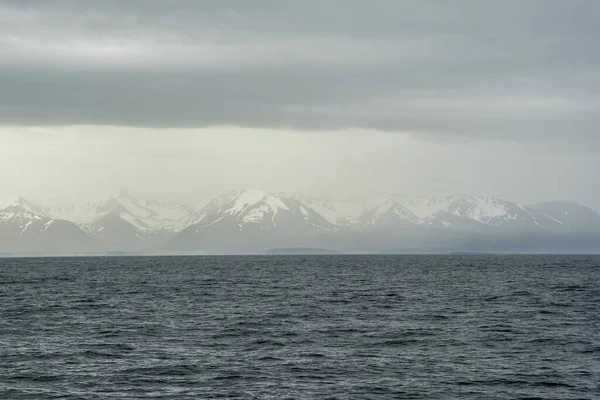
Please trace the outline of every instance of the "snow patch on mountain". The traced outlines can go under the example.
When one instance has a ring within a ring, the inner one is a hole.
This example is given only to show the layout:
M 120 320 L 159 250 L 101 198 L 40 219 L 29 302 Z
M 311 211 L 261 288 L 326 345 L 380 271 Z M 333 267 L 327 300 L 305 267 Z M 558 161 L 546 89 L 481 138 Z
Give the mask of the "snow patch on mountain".
M 21 201 L 16 201 L 10 206 L 6 208 L 0 212 L 0 222 L 7 223 L 16 224 L 22 229 L 26 229 L 29 224 L 34 221 L 45 219 L 48 219 L 36 213 L 30 208 L 25 205 L 22 205 Z
M 298 194 L 289 194 L 282 193 L 281 196 L 292 198 L 300 202 L 314 210 L 325 218 L 329 222 L 336 225 L 347 226 L 356 225 L 359 219 L 369 207 L 370 202 L 360 199 L 350 199 L 336 200 L 323 197 L 313 196 L 309 196 Z
M 442 211 L 448 208 L 455 198 L 453 197 L 432 197 L 416 196 L 412 197 L 394 196 L 397 201 L 401 204 L 415 216 L 420 219 L 424 219 L 429 218 Z
M 386 229 L 404 227 L 418 223 L 418 218 L 402 204 L 392 197 L 378 201 L 380 202 L 373 208 L 364 212 L 357 220 L 358 223 L 364 227 L 384 228 Z
M 491 219 L 506 215 L 508 214 L 509 207 L 509 203 L 489 196 L 485 196 L 468 193 L 453 199 L 447 207 L 447 210 L 453 215 L 458 217 L 471 219 L 480 222 L 486 223 Z
M 274 225 L 276 216 L 281 210 L 290 211 L 289 207 L 278 197 L 267 193 L 255 190 L 244 190 L 230 203 L 227 206 L 222 212 L 229 215 L 236 216 L 241 216 L 241 221 L 248 223 L 253 223 L 261 221 L 268 215 Z
M 195 208 L 175 202 L 165 202 L 151 201 L 134 197 L 126 192 L 121 192 L 118 196 L 95 202 L 90 201 L 77 204 L 65 204 L 43 207 L 43 213 L 53 218 L 58 218 L 71 221 L 84 228 L 88 227 L 110 213 L 116 213 L 122 219 L 142 231 L 169 231 L 174 232 L 185 228 L 195 221 L 194 215 L 199 211 Z
M 249 230 L 255 232 L 257 228 L 261 231 L 270 231 L 276 228 L 280 229 L 284 232 L 300 232 L 304 230 L 332 231 L 336 229 L 334 225 L 329 223 L 325 218 L 310 207 L 294 198 L 277 195 L 257 190 L 244 190 L 237 193 L 227 202 L 220 207 L 216 207 L 219 202 L 212 202 L 202 211 L 206 214 L 197 224 L 193 225 L 195 233 L 215 225 L 235 227 L 235 231 L 242 232 Z
M 158 202 L 135 197 L 125 192 L 98 202 L 87 202 L 75 205 L 40 206 L 21 198 L 16 199 L 10 206 L 0 211 L 0 232 L 5 238 L 18 237 L 19 246 L 31 246 L 46 234 L 48 249 L 50 244 L 49 238 L 66 233 L 74 243 L 78 243 L 107 250 L 156 249 L 171 239 L 188 249 L 196 249 L 211 245 L 224 250 L 233 243 L 239 248 L 249 248 L 253 246 L 267 246 L 273 243 L 301 244 L 303 239 L 311 236 L 315 240 L 328 240 L 338 233 L 335 240 L 384 234 L 376 240 L 390 240 L 389 245 L 396 246 L 394 236 L 423 238 L 430 234 L 434 237 L 444 231 L 450 232 L 449 237 L 492 234 L 507 237 L 514 234 L 520 237 L 547 235 L 580 234 L 600 235 L 600 215 L 588 208 L 574 203 L 552 202 L 527 206 L 490 196 L 471 193 L 442 197 L 409 197 L 397 195 L 390 196 L 340 200 L 294 194 L 274 194 L 258 190 L 245 190 L 222 193 L 202 207 L 193 207 L 173 202 Z

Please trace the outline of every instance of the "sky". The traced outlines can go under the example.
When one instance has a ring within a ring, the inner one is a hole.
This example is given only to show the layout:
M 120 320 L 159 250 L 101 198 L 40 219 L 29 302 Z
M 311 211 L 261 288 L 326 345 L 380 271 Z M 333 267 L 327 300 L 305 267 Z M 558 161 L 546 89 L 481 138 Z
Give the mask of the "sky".
M 123 0 L 0 0 L 0 201 L 6 203 L 19 194 L 37 202 L 60 202 L 102 198 L 124 189 L 143 197 L 197 204 L 224 190 L 250 188 L 340 197 L 351 197 L 390 194 L 443 195 L 470 192 L 484 193 L 527 204 L 547 200 L 576 201 L 600 210 L 600 112 L 600 45 L 600 2 L 593 0 L 510 0 L 504 1 L 458 0 L 338 0 L 217 0 Z

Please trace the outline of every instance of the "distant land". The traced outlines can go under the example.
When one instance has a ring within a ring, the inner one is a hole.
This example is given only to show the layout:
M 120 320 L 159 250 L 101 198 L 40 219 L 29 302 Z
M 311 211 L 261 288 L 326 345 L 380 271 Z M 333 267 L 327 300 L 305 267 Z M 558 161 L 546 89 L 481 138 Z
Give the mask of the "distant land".
M 314 248 L 277 248 L 273 249 L 268 249 L 265 254 L 278 255 L 322 255 L 335 254 L 339 254 L 337 251 L 324 249 Z
M 21 197 L 0 211 L 0 255 L 119 255 L 288 254 L 427 253 L 450 254 L 507 253 L 600 253 L 600 215 L 588 207 L 573 202 L 555 201 L 524 205 L 490 196 L 471 193 L 442 197 L 416 197 L 397 195 L 361 199 L 341 200 L 295 194 L 269 193 L 257 190 L 240 190 L 221 194 L 206 204 L 197 206 L 141 199 L 125 192 L 102 201 L 55 205 L 35 204 Z

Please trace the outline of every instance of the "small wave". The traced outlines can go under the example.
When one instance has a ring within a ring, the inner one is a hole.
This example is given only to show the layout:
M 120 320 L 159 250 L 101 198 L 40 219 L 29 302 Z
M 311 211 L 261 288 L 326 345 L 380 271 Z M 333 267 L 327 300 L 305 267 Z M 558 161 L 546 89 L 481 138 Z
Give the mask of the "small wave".
M 180 364 L 178 365 L 152 366 L 150 367 L 138 367 L 126 369 L 120 371 L 121 373 L 137 375 L 148 376 L 178 376 L 193 375 L 198 373 L 204 370 L 199 365 L 185 364 Z
M 593 347 L 587 348 L 578 352 L 581 354 L 587 354 L 600 353 L 600 346 L 597 346 Z

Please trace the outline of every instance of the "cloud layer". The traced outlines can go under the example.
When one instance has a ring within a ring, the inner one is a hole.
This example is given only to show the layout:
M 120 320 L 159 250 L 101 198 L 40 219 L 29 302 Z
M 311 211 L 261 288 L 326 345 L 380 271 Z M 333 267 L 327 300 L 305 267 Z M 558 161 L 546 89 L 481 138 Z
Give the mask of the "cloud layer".
M 526 203 L 554 199 L 573 200 L 600 209 L 597 173 L 600 169 L 600 52 L 599 39 L 600 3 L 596 0 L 517 0 L 497 1 L 465 0 L 325 0 L 172 0 L 0 0 L 0 202 L 9 202 L 12 196 L 23 195 L 40 202 L 104 197 L 124 188 L 150 198 L 175 199 L 197 204 L 219 191 L 247 187 L 273 191 L 296 191 L 340 197 L 393 193 L 445 195 L 467 191 L 481 192 Z
M 600 5 L 597 1 L 527 0 L 492 2 L 465 0 L 460 2 L 381 0 L 372 3 L 360 0 L 328 1 L 105 1 L 0 1 L 0 120 L 5 125 L 111 125 L 159 128 L 231 125 L 246 127 L 306 130 L 340 130 L 351 128 L 442 135 L 446 137 L 499 138 L 503 140 L 599 148 L 600 48 L 597 44 Z

